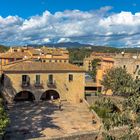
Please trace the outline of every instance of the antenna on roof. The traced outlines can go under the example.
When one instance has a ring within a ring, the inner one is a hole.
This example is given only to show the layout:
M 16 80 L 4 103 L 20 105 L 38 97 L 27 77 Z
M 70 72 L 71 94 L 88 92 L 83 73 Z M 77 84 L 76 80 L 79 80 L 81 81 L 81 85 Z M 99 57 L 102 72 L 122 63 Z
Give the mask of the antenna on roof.
M 26 60 L 24 59 L 28 59 L 27 58 L 26 54 L 23 59 Z
M 121 52 L 122 56 L 124 56 L 125 52 L 123 52 L 125 51 Z

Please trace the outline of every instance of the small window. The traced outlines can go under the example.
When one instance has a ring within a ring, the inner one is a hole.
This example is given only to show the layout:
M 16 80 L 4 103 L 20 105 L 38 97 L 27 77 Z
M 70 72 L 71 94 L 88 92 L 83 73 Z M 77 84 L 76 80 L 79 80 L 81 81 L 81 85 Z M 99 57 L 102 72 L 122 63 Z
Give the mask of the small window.
M 7 60 L 5 59 L 4 59 L 4 63 L 5 65 Z
M 27 75 L 22 75 L 22 84 L 29 84 L 30 82 L 30 77 Z
M 51 62 L 51 60 L 48 61 Z
M 136 80 L 140 77 L 136 76 Z
M 54 61 L 57 62 L 57 60 Z
M 52 75 L 48 75 L 48 80 L 49 84 L 52 84 L 53 82 L 53 75 L 51 74 Z
M 36 75 L 36 84 L 40 84 L 40 75 Z
M 28 76 L 26 75 L 22 75 L 22 82 L 27 82 L 27 78 Z
M 139 65 L 136 65 L 137 70 L 139 67 Z
M 89 64 L 88 69 L 90 72 L 91 70 L 91 66 Z
M 9 58 L 9 62 L 17 61 L 16 60 L 11 58 L 10 60 Z
M 69 74 L 69 82 L 73 81 L 73 75 L 71 74 Z
M 124 70 L 126 67 L 126 65 L 123 65 Z

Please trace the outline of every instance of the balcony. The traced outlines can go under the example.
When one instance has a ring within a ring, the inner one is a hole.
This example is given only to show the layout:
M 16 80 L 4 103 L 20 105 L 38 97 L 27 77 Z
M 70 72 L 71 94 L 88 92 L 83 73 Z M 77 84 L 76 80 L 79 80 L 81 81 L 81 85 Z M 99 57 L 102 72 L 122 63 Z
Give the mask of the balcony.
M 22 88 L 29 88 L 30 86 L 30 82 L 22 82 L 21 85 Z
M 34 85 L 34 87 L 39 88 L 43 88 L 43 81 L 41 82 L 36 82 L 35 80 Z
M 56 82 L 54 81 L 48 81 L 47 84 L 48 88 L 56 88 Z

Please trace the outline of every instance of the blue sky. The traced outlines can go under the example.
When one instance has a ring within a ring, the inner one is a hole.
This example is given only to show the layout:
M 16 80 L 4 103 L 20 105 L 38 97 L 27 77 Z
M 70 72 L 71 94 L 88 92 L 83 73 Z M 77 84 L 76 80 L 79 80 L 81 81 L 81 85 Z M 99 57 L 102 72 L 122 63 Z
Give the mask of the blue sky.
M 76 9 L 84 11 L 95 10 L 105 6 L 111 6 L 113 7 L 112 12 L 130 11 L 133 13 L 140 11 L 140 1 L 138 0 L 0 0 L 0 4 L 1 6 L 0 11 L 0 15 L 4 17 L 8 16 L 9 15 L 17 15 L 21 17 L 26 18 L 30 17 L 34 15 L 41 14 L 45 11 L 47 10 L 53 13 L 58 12 L 56 11 L 72 10 Z
M 74 41 L 82 43 L 87 43 L 95 45 L 103 45 L 119 47 L 140 47 L 140 0 L 0 0 L 0 44 L 9 45 L 15 45 L 38 44 L 52 43 Z

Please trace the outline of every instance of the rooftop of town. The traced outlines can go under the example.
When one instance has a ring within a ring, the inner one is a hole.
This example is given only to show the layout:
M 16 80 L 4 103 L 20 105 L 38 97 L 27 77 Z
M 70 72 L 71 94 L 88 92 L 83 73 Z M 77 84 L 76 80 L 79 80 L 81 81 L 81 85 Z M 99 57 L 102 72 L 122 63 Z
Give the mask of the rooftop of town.
M 36 72 L 34 71 L 41 72 L 59 72 L 63 71 L 68 72 L 84 72 L 84 70 L 83 69 L 78 67 L 78 66 L 68 63 L 54 63 L 56 62 L 51 63 L 51 62 L 49 63 L 37 62 L 30 60 L 26 60 L 24 61 L 20 61 L 13 63 L 11 63 L 7 65 L 3 66 L 3 71 L 8 72 Z
M 39 56 L 41 56 L 39 57 L 49 55 L 56 56 L 63 56 L 68 57 L 69 53 L 68 50 L 67 50 L 64 48 L 55 48 L 43 47 L 39 48 L 27 47 L 11 47 L 7 52 L 3 53 L 0 54 L 0 58 L 24 58 L 26 55 L 26 57 Z

